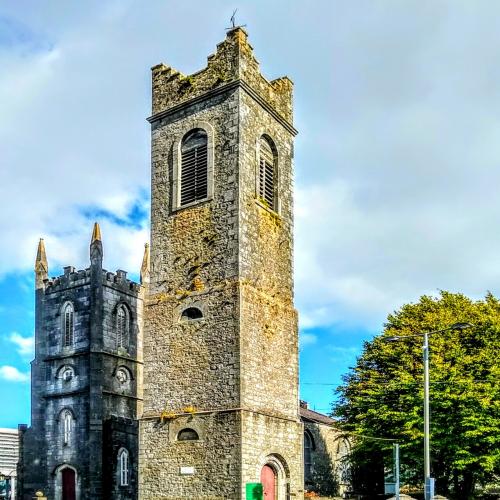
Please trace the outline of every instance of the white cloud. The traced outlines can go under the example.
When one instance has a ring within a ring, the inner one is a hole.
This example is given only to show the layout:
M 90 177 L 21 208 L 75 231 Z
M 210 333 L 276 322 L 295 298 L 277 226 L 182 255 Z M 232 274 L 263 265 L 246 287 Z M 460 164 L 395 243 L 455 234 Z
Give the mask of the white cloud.
M 500 183 L 500 103 L 498 63 L 500 44 L 497 26 L 500 4 L 425 0 L 398 2 L 319 2 L 314 10 L 304 3 L 274 2 L 270 5 L 257 0 L 240 11 L 265 75 L 272 78 L 287 72 L 295 82 L 296 125 L 300 132 L 295 145 L 297 174 L 296 299 L 303 328 L 348 324 L 376 330 L 391 310 L 438 288 L 458 290 L 477 297 L 489 289 L 500 293 L 500 234 L 496 230 L 500 216 L 497 188 Z M 69 10 L 56 1 L 50 9 L 34 3 L 29 10 L 15 3 L 2 5 L 0 15 L 20 21 L 14 29 L 28 31 L 4 48 L 0 37 L 0 151 L 0 194 L 3 210 L 0 233 L 8 245 L 0 246 L 0 277 L 10 271 L 32 269 L 37 239 L 44 235 L 52 273 L 63 265 L 87 266 L 92 214 L 107 210 L 125 220 L 133 204 L 142 202 L 149 185 L 149 130 L 144 118 L 150 112 L 149 66 L 163 61 L 188 74 L 201 68 L 224 35 L 224 13 L 232 14 L 227 2 L 216 0 L 212 3 L 149 2 L 147 10 L 133 2 L 90 2 Z M 106 268 L 138 271 L 148 229 L 97 216 L 102 221 Z M 183 29 L 188 18 L 191 30 Z
M 18 353 L 22 356 L 28 357 L 34 355 L 34 336 L 30 337 L 24 337 L 20 335 L 20 334 L 16 332 L 12 332 L 9 337 L 9 341 L 15 344 L 17 348 Z
M 317 342 L 317 337 L 315 334 L 304 332 L 300 332 L 299 339 L 301 348 L 302 347 L 303 347 L 314 344 Z
M 18 382 L 22 382 L 22 383 L 30 381 L 30 373 L 24 373 L 20 371 L 16 368 L 12 366 L 6 365 L 2 365 L 4 366 L 0 366 L 0 378 L 1 378 L 7 381 Z

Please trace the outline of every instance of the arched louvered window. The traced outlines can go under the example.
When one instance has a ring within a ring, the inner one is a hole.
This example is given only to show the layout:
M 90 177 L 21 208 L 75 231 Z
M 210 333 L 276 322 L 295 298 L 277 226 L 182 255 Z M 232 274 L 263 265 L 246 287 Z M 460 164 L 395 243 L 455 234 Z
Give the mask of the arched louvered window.
M 275 210 L 276 201 L 275 200 L 275 189 L 276 171 L 275 173 L 276 156 L 273 147 L 270 142 L 266 137 L 261 137 L 259 147 L 259 165 L 258 188 L 258 195 L 261 201 L 265 203 L 270 209 Z
M 129 485 L 129 454 L 127 450 L 123 448 L 121 448 L 118 454 L 118 462 L 119 478 L 119 482 L 120 486 L 125 486 Z
M 128 348 L 129 320 L 129 311 L 125 305 L 120 305 L 117 310 L 116 320 L 117 342 L 117 348 Z
M 68 410 L 64 410 L 62 413 L 62 419 L 63 441 L 63 445 L 70 445 L 71 441 L 73 424 L 73 418 L 72 413 Z
M 202 128 L 196 128 L 187 133 L 184 137 L 181 144 L 181 170 L 180 201 L 181 206 L 185 205 L 207 198 L 208 194 L 208 140 L 207 133 Z
M 63 309 L 63 346 L 68 347 L 72 346 L 74 341 L 74 309 L 72 303 L 66 303 Z

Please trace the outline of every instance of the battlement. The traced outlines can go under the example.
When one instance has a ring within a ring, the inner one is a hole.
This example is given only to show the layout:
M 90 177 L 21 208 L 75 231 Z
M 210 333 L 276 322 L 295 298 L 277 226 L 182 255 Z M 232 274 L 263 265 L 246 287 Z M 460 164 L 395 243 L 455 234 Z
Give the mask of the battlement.
M 269 81 L 260 73 L 259 64 L 253 53 L 253 49 L 247 40 L 247 33 L 242 27 L 236 27 L 228 32 L 225 40 L 217 45 L 216 52 L 207 58 L 207 67 L 190 75 L 185 75 L 174 69 L 164 64 L 158 64 L 152 68 L 152 112 L 154 116 L 178 105 L 189 101 L 216 89 L 221 88 L 231 83 L 241 81 L 245 83 L 275 110 L 283 118 L 291 125 L 293 121 L 292 101 L 293 85 L 292 81 L 286 76 Z
M 50 293 L 71 287 L 80 286 L 90 283 L 90 268 L 76 271 L 74 267 L 70 266 L 64 267 L 64 274 L 43 280 L 45 291 L 46 293 Z
M 87 285 L 91 283 L 91 267 L 81 270 L 76 270 L 71 266 L 66 266 L 62 275 L 44 280 L 45 293 L 54 293 L 72 287 Z M 126 278 L 127 272 L 119 269 L 114 273 L 106 270 L 102 270 L 102 284 L 125 292 L 138 294 L 141 288 L 140 284 L 131 280 Z

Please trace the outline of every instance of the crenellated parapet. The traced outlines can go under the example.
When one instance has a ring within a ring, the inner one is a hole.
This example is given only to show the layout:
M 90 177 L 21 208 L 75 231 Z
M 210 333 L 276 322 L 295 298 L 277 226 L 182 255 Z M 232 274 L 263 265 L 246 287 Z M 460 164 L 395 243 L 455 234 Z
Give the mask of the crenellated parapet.
M 43 281 L 45 293 L 55 293 L 70 288 L 90 284 L 91 278 L 91 267 L 76 271 L 74 267 L 69 266 L 64 269 L 64 274 Z M 101 281 L 102 285 L 111 287 L 120 291 L 137 294 L 141 291 L 141 285 L 131 280 L 126 277 L 127 273 L 123 270 L 119 270 L 112 272 L 103 269 L 101 275 L 102 279 Z
M 71 287 L 80 286 L 90 283 L 90 268 L 79 270 L 75 270 L 75 268 L 71 266 L 64 267 L 64 274 L 44 280 L 45 293 L 51 293 L 58 292 Z
M 191 75 L 185 75 L 163 63 L 152 67 L 152 117 L 213 91 L 220 90 L 229 85 L 240 83 L 250 93 L 254 93 L 256 98 L 262 100 L 275 110 L 288 124 L 292 125 L 293 119 L 292 102 L 293 84 L 287 76 L 269 81 L 261 74 L 258 62 L 254 55 L 252 46 L 248 43 L 246 31 L 241 26 L 228 31 L 225 41 L 217 45 L 217 51 L 207 58 L 207 67 Z

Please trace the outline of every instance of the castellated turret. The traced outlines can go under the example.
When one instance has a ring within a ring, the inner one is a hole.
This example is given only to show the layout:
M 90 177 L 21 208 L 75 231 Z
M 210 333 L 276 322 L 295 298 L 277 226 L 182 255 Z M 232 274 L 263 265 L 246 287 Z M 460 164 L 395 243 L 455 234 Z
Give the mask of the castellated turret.
M 269 82 L 262 74 L 243 28 L 230 29 L 202 70 L 187 76 L 163 64 L 152 67 L 152 115 L 149 119 L 152 137 L 151 271 L 145 309 L 144 354 L 144 412 L 140 422 L 140 472 L 139 497 L 144 500 L 163 499 L 232 499 L 258 498 L 261 483 L 267 499 L 303 498 L 303 433 L 298 404 L 298 343 L 297 316 L 293 303 L 293 140 L 292 83 L 286 76 Z
M 50 278 L 44 242 L 39 243 L 35 265 L 36 304 L 35 315 L 35 357 L 31 364 L 32 380 L 31 427 L 21 426 L 21 449 L 19 471 L 20 500 L 30 500 L 39 489 L 49 498 L 106 499 L 135 499 L 137 494 L 138 434 L 137 417 L 142 411 L 142 305 L 145 287 L 129 280 L 125 271 L 108 272 L 103 267 L 103 245 L 100 228 L 96 222 L 93 230 L 90 247 L 90 267 L 80 270 L 67 266 L 61 276 Z

